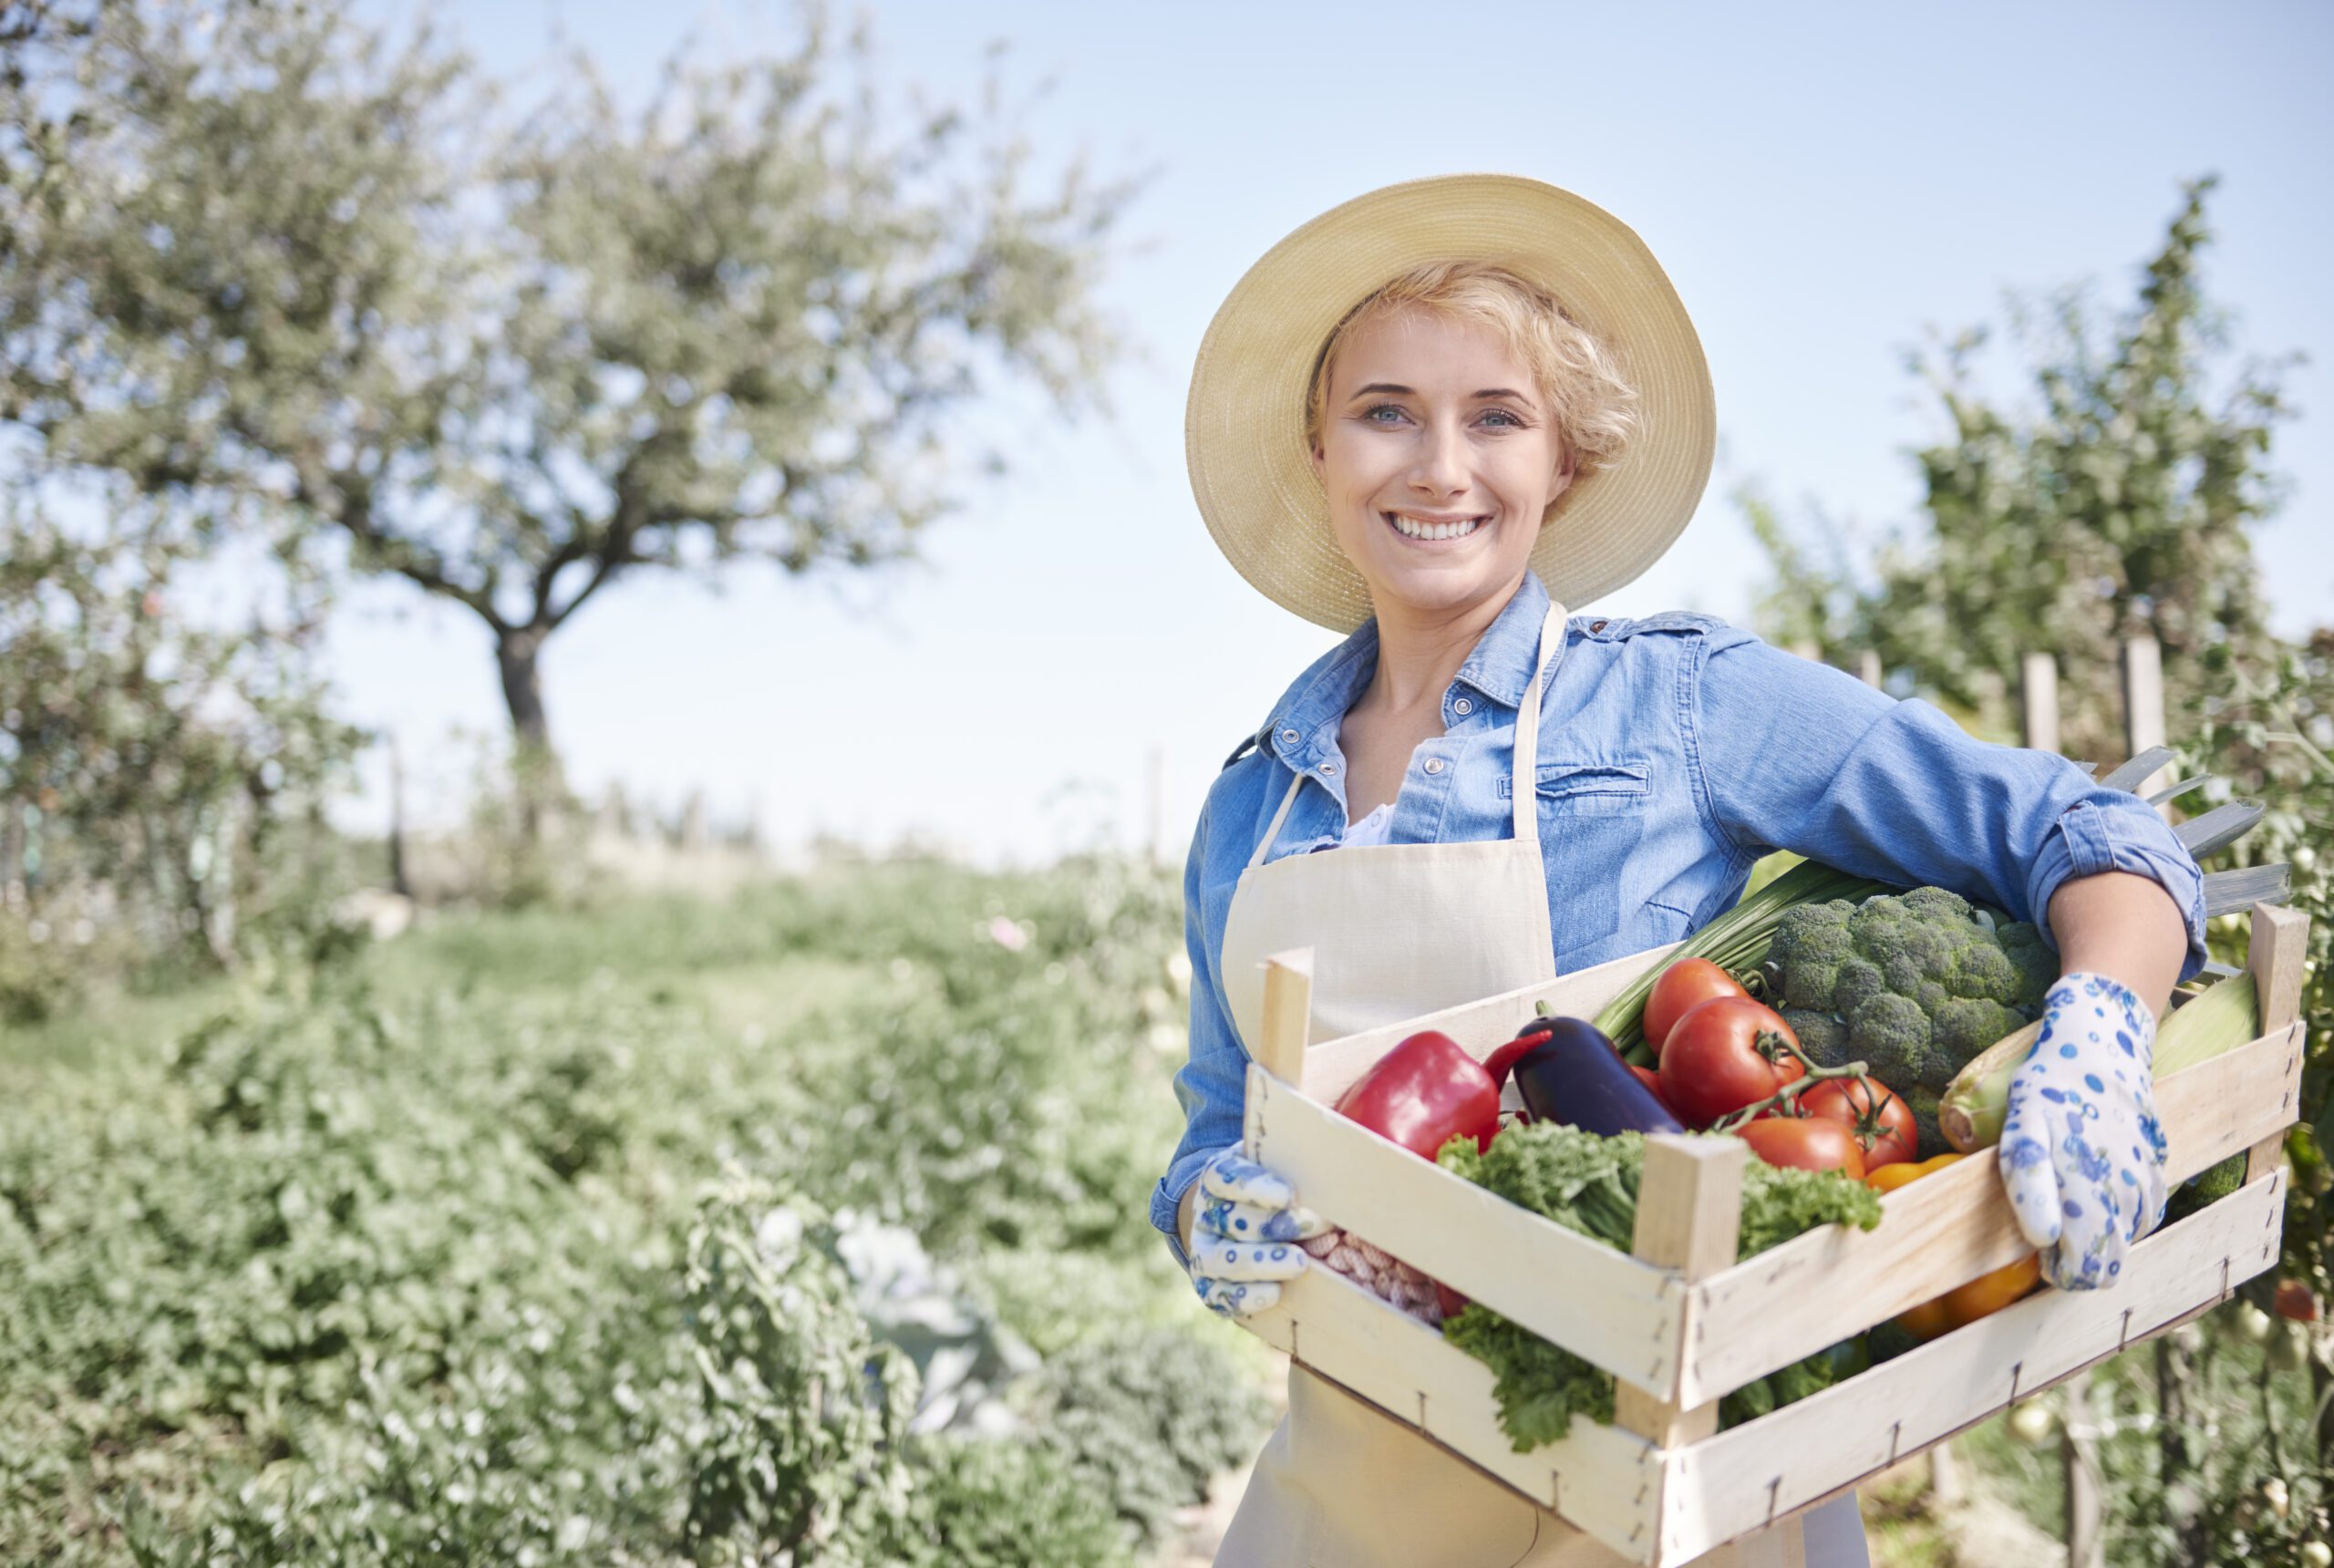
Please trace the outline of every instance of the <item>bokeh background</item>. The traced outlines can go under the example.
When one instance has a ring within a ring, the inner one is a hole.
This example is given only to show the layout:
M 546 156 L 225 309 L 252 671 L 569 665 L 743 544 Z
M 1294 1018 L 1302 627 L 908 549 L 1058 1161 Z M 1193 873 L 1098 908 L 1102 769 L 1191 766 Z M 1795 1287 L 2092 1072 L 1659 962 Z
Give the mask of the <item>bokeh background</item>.
M 1468 170 L 1532 174 L 1599 201 L 1645 237 L 1696 316 L 1719 394 L 1720 467 L 1685 543 L 1598 611 L 1708 610 L 2019 744 L 2028 655 L 2051 660 L 2068 754 L 2119 760 L 2128 648 L 2157 650 L 2174 773 L 2270 808 L 2235 861 L 2283 863 L 2313 927 L 2312 1061 L 2282 1269 L 2202 1322 L 1920 1461 L 1868 1494 L 1876 1562 L 2328 1564 L 2334 1349 L 2325 1320 L 2334 799 L 2334 301 L 2320 284 L 2334 237 L 2334 15 L 2320 5 L 1614 6 L 730 5 L 702 9 L 518 0 L 0 0 L 0 1557 L 77 1563 L 1204 1562 L 1278 1395 L 1270 1358 L 1196 1306 L 1144 1214 L 1175 1133 L 1186 995 L 1179 873 L 1208 783 L 1295 674 L 1336 640 L 1255 595 L 1209 543 L 1181 465 L 1184 377 L 1215 304 L 1264 249 L 1318 211 L 1390 181 Z

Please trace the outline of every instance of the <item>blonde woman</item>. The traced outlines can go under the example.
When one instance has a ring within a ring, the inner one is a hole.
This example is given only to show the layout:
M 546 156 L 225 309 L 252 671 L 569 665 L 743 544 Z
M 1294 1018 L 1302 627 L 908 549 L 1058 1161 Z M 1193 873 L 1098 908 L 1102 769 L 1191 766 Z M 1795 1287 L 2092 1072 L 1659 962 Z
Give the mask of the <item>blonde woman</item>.
M 1708 481 L 1716 419 L 1699 341 L 1668 280 L 1637 235 L 1594 204 L 1532 180 L 1466 175 L 1386 188 L 1323 214 L 1273 248 L 1233 290 L 1203 341 L 1189 399 L 1188 457 L 1198 504 L 1217 544 L 1259 592 L 1347 639 L 1299 675 L 1211 788 L 1186 866 L 1187 945 L 1194 971 L 1190 1059 L 1176 1079 L 1189 1123 L 1153 1198 L 1152 1217 L 1209 1307 L 1231 1315 L 1271 1310 L 1322 1228 L 1281 1178 L 1238 1157 L 1243 1072 L 1261 1013 L 1261 958 L 1300 944 L 1315 948 L 1314 1038 L 1342 1036 L 1679 939 L 1735 902 L 1756 859 L 1780 847 L 1882 881 L 1944 885 L 2046 927 L 2066 971 L 2048 999 L 2045 1047 L 2019 1073 L 2002 1164 L 2016 1214 L 2062 1288 L 2111 1286 L 2128 1246 L 2162 1218 L 2162 1151 L 2146 1074 L 2155 1017 L 2175 981 L 2203 963 L 2201 874 L 2155 813 L 2053 756 L 1978 744 L 1928 704 L 1897 701 L 1699 614 L 1620 619 L 1566 612 L 1634 579 L 1679 535 Z M 1217 1562 L 1227 1564 L 1592 1565 L 1620 1559 L 1374 1410 L 1296 1367 L 1287 1418 L 1267 1444 Z M 1852 1497 L 1709 1559 L 1840 1567 L 1867 1560 Z

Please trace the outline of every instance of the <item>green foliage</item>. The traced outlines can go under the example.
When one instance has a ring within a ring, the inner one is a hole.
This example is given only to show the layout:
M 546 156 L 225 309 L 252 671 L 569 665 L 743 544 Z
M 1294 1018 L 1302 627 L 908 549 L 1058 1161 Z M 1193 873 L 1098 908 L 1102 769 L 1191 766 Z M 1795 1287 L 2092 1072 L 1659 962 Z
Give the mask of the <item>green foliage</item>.
M 2217 649 L 2252 662 L 2270 653 L 2249 532 L 2278 499 L 2267 462 L 2275 425 L 2288 414 L 2274 368 L 2247 362 L 2224 378 L 2225 325 L 2201 286 L 2198 258 L 2211 238 L 2204 212 L 2213 180 L 2190 182 L 2160 248 L 2143 267 L 2137 299 L 2107 319 L 2079 292 L 2016 314 L 2011 339 L 2029 386 L 2023 402 L 1993 401 L 1978 385 L 1987 332 L 1973 329 L 1912 364 L 1945 416 L 1947 436 L 1916 454 L 1924 490 L 1922 527 L 1880 551 L 1869 572 L 1841 551 L 1818 562 L 1755 494 L 1744 501 L 1777 577 L 1761 600 L 1761 626 L 1787 645 L 1809 643 L 1836 665 L 1873 649 L 1895 680 L 1970 715 L 1980 732 L 2011 737 L 2022 655 L 2047 652 L 2058 660 L 2062 745 L 2074 757 L 2121 755 L 2120 643 L 2143 633 L 2160 642 L 2168 709 L 2183 713 L 2222 685 L 2211 661 Z
M 1040 1376 L 1031 1402 L 1030 1424 L 1039 1444 L 1096 1494 L 1110 1501 L 1142 1547 L 1156 1547 L 1168 1540 L 1176 1509 L 1202 1495 L 1215 1474 L 1254 1456 L 1255 1435 L 1267 1418 L 1263 1396 L 1223 1350 L 1175 1330 L 1154 1329 L 1094 1338 L 1051 1359 Z
M 683 1562 L 1118 1562 L 1259 1432 L 1260 1411 L 1190 1328 L 1197 1317 L 1144 1216 L 1157 1156 L 1175 1136 L 1166 1027 L 1182 926 L 1172 877 L 1099 861 L 1044 873 L 987 877 L 933 863 L 872 867 L 750 889 L 718 908 L 671 902 L 448 920 L 364 957 L 353 974 L 252 989 L 176 1041 L 100 1040 L 86 1062 L 0 1059 L 0 1554 L 71 1563 Z M 1048 1257 L 1089 1296 L 996 1289 L 995 1305 L 1054 1358 L 1016 1398 L 1043 1440 L 1007 1454 L 905 1434 L 918 1379 L 853 1302 L 836 1243 L 845 1206 L 906 1224 L 987 1289 L 1007 1259 Z
M 0 489 L 0 1017 L 21 1021 L 50 1012 L 92 971 L 228 967 L 267 950 L 309 955 L 338 945 L 330 906 L 341 885 L 338 848 L 321 814 L 325 797 L 346 781 L 360 736 L 327 715 L 312 651 L 325 603 L 313 579 L 290 573 L 282 613 L 220 629 L 190 619 L 186 577 L 205 542 L 162 521 L 124 515 L 94 539 L 57 522 L 30 490 Z
M 1623 1251 L 1632 1246 L 1644 1155 L 1643 1137 L 1636 1132 L 1602 1137 L 1568 1127 L 1542 1123 L 1509 1127 L 1483 1151 L 1466 1140 L 1451 1140 L 1437 1156 L 1442 1167 L 1569 1229 Z M 1614 1378 L 1585 1360 L 1550 1343 L 1478 1303 L 1444 1322 L 1445 1339 L 1493 1367 L 1501 1426 L 1521 1452 L 1564 1438 L 1575 1413 L 1604 1424 L 1614 1418 Z M 1753 1156 L 1745 1170 L 1737 1256 L 1744 1259 L 1825 1223 L 1847 1223 L 1870 1231 L 1881 1221 L 1878 1193 L 1843 1174 L 1772 1167 Z M 1729 1422 L 1751 1418 L 1829 1385 L 1836 1364 L 1820 1356 L 1737 1392 L 1720 1412 Z
M 2299 1006 L 2307 1037 L 2298 1127 L 2288 1136 L 2286 1151 L 2293 1169 L 2284 1227 L 2284 1253 L 2277 1276 L 2307 1284 L 2321 1305 L 2318 1348 L 2305 1373 L 2286 1375 L 2309 1390 L 2308 1458 L 2288 1467 L 2297 1497 L 2310 1495 L 2320 1508 L 2334 1506 L 2326 1478 L 2334 1474 L 2334 1342 L 2324 1325 L 2334 1304 L 2334 629 L 2320 628 L 2305 645 L 2288 649 L 2267 668 L 2229 667 L 2229 696 L 2208 706 L 2205 725 L 2186 757 L 2230 775 L 2223 792 L 2264 799 L 2271 807 L 2258 827 L 2234 848 L 2242 863 L 2289 862 L 2290 906 L 2309 915 L 2307 965 Z M 2231 933 L 2221 940 L 2232 961 L 2244 957 Z M 2265 1306 L 2270 1281 L 2263 1280 L 2253 1295 Z
M 938 1439 L 919 1444 L 915 1457 L 918 1482 L 912 1512 L 893 1532 L 884 1562 L 916 1568 L 1114 1568 L 1131 1562 L 1124 1532 L 1106 1501 L 1052 1449 L 1010 1443 Z
M 230 517 L 253 500 L 345 550 L 355 570 L 401 577 L 485 622 L 516 735 L 537 747 L 548 739 L 538 668 L 544 642 L 611 581 L 641 569 L 704 570 L 754 557 L 795 573 L 903 560 L 950 503 L 951 417 L 993 385 L 1020 379 L 1078 408 L 1115 345 L 1092 306 L 1103 239 L 1130 192 L 1072 167 L 1040 183 L 1011 124 L 941 107 L 896 112 L 878 103 L 862 43 L 836 46 L 819 10 L 805 8 L 800 48 L 780 57 L 671 60 L 653 102 L 628 109 L 583 57 L 564 61 L 550 100 L 510 117 L 468 57 L 423 29 L 401 36 L 367 26 L 346 0 L 152 0 L 97 9 L 92 26 L 35 29 L 0 78 L 0 413 L 47 471 L 92 473 L 189 515 Z

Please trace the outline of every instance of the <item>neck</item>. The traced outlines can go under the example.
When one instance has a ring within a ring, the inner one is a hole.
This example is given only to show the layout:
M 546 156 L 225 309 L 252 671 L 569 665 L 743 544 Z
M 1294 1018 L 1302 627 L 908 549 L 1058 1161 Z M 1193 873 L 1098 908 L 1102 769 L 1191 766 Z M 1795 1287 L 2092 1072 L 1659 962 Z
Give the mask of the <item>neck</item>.
M 1379 645 L 1376 667 L 1370 685 L 1357 707 L 1379 714 L 1399 715 L 1440 709 L 1441 697 L 1481 638 L 1509 603 L 1522 577 L 1506 591 L 1469 606 L 1425 611 L 1397 603 L 1377 606 Z

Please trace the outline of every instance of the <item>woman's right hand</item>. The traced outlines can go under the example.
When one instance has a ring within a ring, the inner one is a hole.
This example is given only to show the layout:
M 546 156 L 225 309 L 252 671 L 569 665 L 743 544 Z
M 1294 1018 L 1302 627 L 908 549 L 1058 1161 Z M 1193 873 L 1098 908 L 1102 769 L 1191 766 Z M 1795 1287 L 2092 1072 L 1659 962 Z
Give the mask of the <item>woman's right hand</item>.
M 1319 1216 L 1296 1203 L 1292 1187 L 1283 1176 L 1244 1157 L 1236 1146 L 1222 1150 L 1203 1166 L 1197 1180 L 1201 1194 L 1187 1253 L 1190 1274 L 1201 1301 L 1218 1315 L 1237 1317 L 1265 1310 L 1278 1303 L 1282 1284 L 1303 1272 L 1309 1260 L 1298 1243 L 1330 1229 Z

